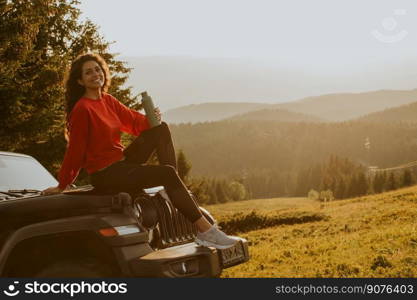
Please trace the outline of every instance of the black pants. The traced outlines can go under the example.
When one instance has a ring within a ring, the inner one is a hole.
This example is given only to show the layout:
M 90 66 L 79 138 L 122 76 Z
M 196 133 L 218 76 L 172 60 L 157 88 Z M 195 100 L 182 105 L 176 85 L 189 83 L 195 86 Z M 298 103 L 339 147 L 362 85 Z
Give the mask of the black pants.
M 97 190 L 109 192 L 131 192 L 138 191 L 141 189 L 164 185 L 166 191 L 175 207 L 190 221 L 194 222 L 202 216 L 197 204 L 188 192 L 186 187 L 178 175 L 177 170 L 175 151 L 173 145 L 170 130 L 166 123 L 162 121 L 162 124 L 145 131 L 128 146 L 124 152 L 125 159 L 117 162 L 104 169 L 90 175 L 91 183 Z M 146 165 L 146 163 L 155 150 L 160 164 L 161 165 Z

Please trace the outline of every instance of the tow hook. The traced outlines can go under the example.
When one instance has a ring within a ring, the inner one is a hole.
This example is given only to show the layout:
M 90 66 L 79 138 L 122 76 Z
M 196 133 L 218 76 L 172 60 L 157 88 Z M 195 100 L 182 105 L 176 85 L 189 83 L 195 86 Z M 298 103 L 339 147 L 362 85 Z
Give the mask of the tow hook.
M 127 207 L 131 207 L 132 205 L 132 200 L 131 196 L 128 193 L 122 192 L 112 197 L 112 208 L 119 210 L 122 210 Z

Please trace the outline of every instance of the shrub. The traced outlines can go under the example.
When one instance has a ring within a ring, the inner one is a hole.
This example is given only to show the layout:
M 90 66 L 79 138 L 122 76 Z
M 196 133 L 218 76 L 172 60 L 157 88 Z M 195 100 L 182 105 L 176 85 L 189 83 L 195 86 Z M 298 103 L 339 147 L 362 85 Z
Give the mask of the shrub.
M 229 234 L 241 233 L 279 225 L 288 225 L 327 220 L 328 216 L 320 213 L 306 212 L 296 212 L 273 215 L 259 213 L 258 211 L 253 210 L 249 213 L 236 213 L 230 216 L 226 216 L 224 220 L 220 220 L 219 225 L 223 230 Z

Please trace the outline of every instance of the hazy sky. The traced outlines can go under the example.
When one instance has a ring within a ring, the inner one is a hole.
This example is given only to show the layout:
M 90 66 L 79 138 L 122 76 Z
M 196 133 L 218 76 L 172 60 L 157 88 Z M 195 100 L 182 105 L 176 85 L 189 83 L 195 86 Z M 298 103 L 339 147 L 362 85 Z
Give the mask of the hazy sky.
M 365 62 L 374 59 L 387 59 L 394 60 L 403 57 L 416 57 L 417 45 L 417 1 L 371 1 L 291 0 L 284 1 L 246 0 L 180 0 L 170 1 L 154 0 L 150 1 L 124 0 L 81 0 L 82 16 L 90 19 L 100 26 L 100 30 L 106 39 L 116 41 L 112 47 L 113 51 L 119 52 L 124 56 L 187 55 L 209 57 L 242 57 L 260 59 L 275 60 L 279 62 L 320 64 L 324 67 L 331 67 L 339 61 Z
M 115 41 L 110 50 L 120 53 L 122 59 L 126 58 L 134 69 L 128 82 L 137 91 L 148 89 L 157 97 L 161 107 L 166 109 L 193 103 L 221 101 L 280 102 L 326 93 L 351 92 L 384 89 L 411 89 L 417 87 L 417 0 L 388 1 L 384 0 L 349 1 L 327 0 L 250 0 L 165 0 L 81 0 L 82 18 L 88 18 L 100 27 L 100 32 L 107 41 Z M 179 66 L 173 61 L 159 58 L 155 60 L 156 56 L 181 57 Z M 134 57 L 142 57 L 136 64 Z

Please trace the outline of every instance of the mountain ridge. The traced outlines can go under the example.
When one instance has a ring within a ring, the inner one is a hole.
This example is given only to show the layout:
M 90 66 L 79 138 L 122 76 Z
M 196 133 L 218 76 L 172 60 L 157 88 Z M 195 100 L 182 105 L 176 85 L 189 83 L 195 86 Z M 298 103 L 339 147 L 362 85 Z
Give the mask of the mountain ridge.
M 417 88 L 410 90 L 381 90 L 359 93 L 334 93 L 302 98 L 296 101 L 283 103 L 259 103 L 244 102 L 240 103 L 230 102 L 214 102 L 189 105 L 169 110 L 164 113 L 165 119 L 170 123 L 178 123 L 216 121 L 223 119 L 230 118 L 236 115 L 253 111 L 264 109 L 284 109 L 292 112 L 301 113 L 322 119 L 328 121 L 345 121 L 355 119 L 368 114 L 386 109 L 411 103 L 417 101 Z M 245 106 L 240 109 L 239 106 Z M 210 110 L 206 109 L 210 106 Z
M 357 119 L 358 121 L 381 122 L 417 122 L 417 101 L 407 104 L 396 107 L 390 108 L 380 111 L 375 112 L 361 117 Z

